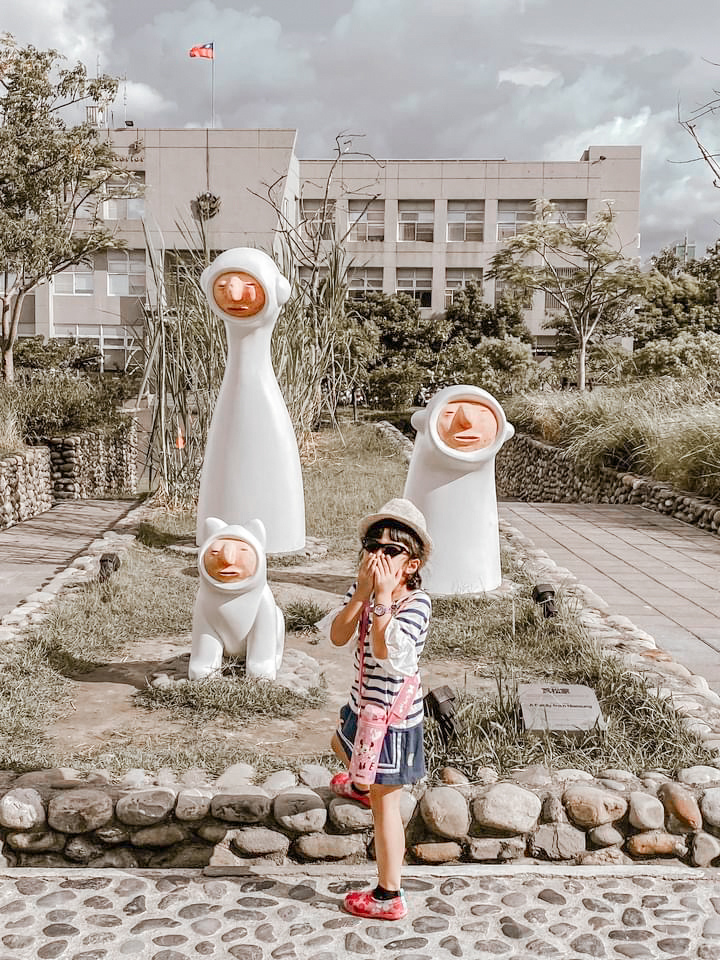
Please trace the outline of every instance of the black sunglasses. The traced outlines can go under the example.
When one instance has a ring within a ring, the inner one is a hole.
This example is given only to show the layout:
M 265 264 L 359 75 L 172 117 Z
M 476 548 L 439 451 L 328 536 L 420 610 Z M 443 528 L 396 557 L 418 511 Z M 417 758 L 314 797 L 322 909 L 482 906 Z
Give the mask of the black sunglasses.
M 369 553 L 375 553 L 379 552 L 390 558 L 396 557 L 403 553 L 408 553 L 407 549 L 403 546 L 396 544 L 390 544 L 382 543 L 376 540 L 368 538 L 363 538 L 361 542 L 364 550 Z

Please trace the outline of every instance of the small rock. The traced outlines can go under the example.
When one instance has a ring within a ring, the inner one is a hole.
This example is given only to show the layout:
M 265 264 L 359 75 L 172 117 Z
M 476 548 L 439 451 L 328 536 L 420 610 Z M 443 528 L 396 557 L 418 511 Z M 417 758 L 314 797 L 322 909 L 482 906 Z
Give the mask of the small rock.
M 293 844 L 293 849 L 301 858 L 309 860 L 351 860 L 358 862 L 365 860 L 367 856 L 366 844 L 362 837 L 354 836 L 335 836 L 319 833 L 299 837 Z
M 633 856 L 673 855 L 681 857 L 687 855 L 687 844 L 683 838 L 660 830 L 654 830 L 637 834 L 629 838 L 626 843 L 626 849 Z
M 175 808 L 175 817 L 180 820 L 187 821 L 199 821 L 208 815 L 213 794 L 211 788 L 193 787 L 188 787 L 178 792 Z
M 331 822 L 340 830 L 352 833 L 372 828 L 373 823 L 373 815 L 370 809 L 359 803 L 336 796 L 329 804 L 328 813 Z
M 550 860 L 571 860 L 579 856 L 585 851 L 586 843 L 585 833 L 567 823 L 551 823 L 540 825 L 530 838 L 530 851 L 532 856 L 540 857 Z
M 327 810 L 324 803 L 317 793 L 308 787 L 297 787 L 278 795 L 273 802 L 273 815 L 278 824 L 293 832 L 310 834 L 323 830 L 327 819 Z
M 0 825 L 12 830 L 29 830 L 43 825 L 46 821 L 45 809 L 40 794 L 32 788 L 12 788 L 0 798 Z
M 430 864 L 438 864 L 452 862 L 458 860 L 462 854 L 462 847 L 456 842 L 449 841 L 445 842 L 435 843 L 430 842 L 418 844 L 412 847 L 413 855 L 422 862 Z
M 333 775 L 326 767 L 318 764 L 309 764 L 302 767 L 299 772 L 298 777 L 301 783 L 311 788 L 328 786 Z
M 622 852 L 621 848 L 613 846 L 594 851 L 587 851 L 579 856 L 578 861 L 581 865 L 603 865 L 612 866 L 632 863 L 632 860 Z
M 720 825 L 720 787 L 712 787 L 704 791 L 700 804 L 703 816 L 708 824 L 716 827 Z
M 568 786 L 563 795 L 563 802 L 570 817 L 580 827 L 590 828 L 618 820 L 625 814 L 628 804 L 624 798 L 588 785 L 581 783 Z
M 451 767 L 443 767 L 439 773 L 439 777 L 442 782 L 449 785 L 458 784 L 467 784 L 470 782 L 467 776 L 455 768 Z
M 470 815 L 467 801 L 453 787 L 447 786 L 429 788 L 423 796 L 420 802 L 420 813 L 427 827 L 433 832 L 442 837 L 449 839 L 462 839 L 467 836 L 470 824 Z
M 533 793 L 514 784 L 501 782 L 484 789 L 483 793 L 473 803 L 473 815 L 479 826 L 512 834 L 521 834 L 530 832 L 536 825 L 542 806 L 540 799 Z
M 179 824 L 168 823 L 145 827 L 131 834 L 130 841 L 134 846 L 149 847 L 164 847 L 183 842 L 188 839 L 188 831 Z
M 285 835 L 273 830 L 263 827 L 256 826 L 238 829 L 233 831 L 231 847 L 246 856 L 252 856 L 263 857 L 272 855 L 284 857 L 289 849 L 290 841 Z
M 244 786 L 241 793 L 215 795 L 211 802 L 211 812 L 214 817 L 232 822 L 247 823 L 256 823 L 263 820 L 269 815 L 272 803 L 271 799 L 261 788 L 252 786 Z
M 688 789 L 680 784 L 670 782 L 661 785 L 658 791 L 658 797 L 662 802 L 668 816 L 674 817 L 681 825 L 695 831 L 702 827 L 702 816 L 696 799 Z
M 102 827 L 113 818 L 113 802 L 109 795 L 97 790 L 73 789 L 53 797 L 48 804 L 48 823 L 52 828 L 68 833 L 82 833 Z
M 691 856 L 693 865 L 700 867 L 709 867 L 716 858 L 720 856 L 720 841 L 714 836 L 702 831 L 699 831 L 693 835 Z
M 121 822 L 133 826 L 144 826 L 154 824 L 161 820 L 173 811 L 176 800 L 176 795 L 174 790 L 164 787 L 139 789 L 119 799 L 116 805 L 116 816 Z
M 601 847 L 620 846 L 624 841 L 625 837 L 618 829 L 611 824 L 607 823 L 591 829 L 588 833 L 588 839 L 596 846 Z
M 269 796 L 273 797 L 282 791 L 293 788 L 297 785 L 297 780 L 294 774 L 288 770 L 282 770 L 274 773 L 269 776 L 262 782 L 261 786 Z
M 215 787 L 218 792 L 236 792 L 235 787 L 244 787 L 255 779 L 255 768 L 249 764 L 243 763 L 237 763 L 226 769 L 216 782 Z
M 641 791 L 632 791 L 630 796 L 629 822 L 639 830 L 649 830 L 662 828 L 664 824 L 665 810 L 661 801 L 655 797 Z

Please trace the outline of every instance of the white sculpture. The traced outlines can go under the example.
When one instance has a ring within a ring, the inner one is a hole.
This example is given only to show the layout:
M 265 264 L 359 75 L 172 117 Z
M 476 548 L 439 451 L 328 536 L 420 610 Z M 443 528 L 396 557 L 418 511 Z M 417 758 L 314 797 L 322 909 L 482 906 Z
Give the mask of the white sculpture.
M 230 523 L 242 522 L 247 517 L 260 517 L 266 528 L 268 553 L 301 550 L 305 544 L 305 513 L 301 468 L 294 430 L 270 361 L 270 338 L 280 310 L 290 295 L 290 286 L 269 256 L 253 248 L 235 248 L 220 254 L 202 274 L 201 283 L 213 312 L 225 322 L 228 346 L 227 365 L 209 431 L 200 485 L 197 521 L 197 540 L 200 544 L 208 516 L 220 516 Z
M 281 664 L 284 646 L 284 618 L 274 599 L 266 580 L 265 531 L 261 520 L 248 521 L 243 525 L 228 525 L 222 520 L 212 517 L 205 522 L 206 538 L 199 550 L 198 561 L 200 584 L 193 611 L 192 644 L 188 673 L 190 681 L 202 679 L 220 670 L 224 654 L 245 658 L 247 676 L 274 680 Z
M 417 433 L 403 495 L 417 506 L 425 516 L 429 533 L 434 543 L 433 553 L 423 571 L 423 584 L 430 593 L 441 594 L 478 593 L 498 588 L 502 581 L 494 463 L 497 452 L 515 433 L 497 400 L 487 392 L 475 386 L 460 385 L 445 388 L 432 397 L 425 409 L 414 414 L 411 421 Z

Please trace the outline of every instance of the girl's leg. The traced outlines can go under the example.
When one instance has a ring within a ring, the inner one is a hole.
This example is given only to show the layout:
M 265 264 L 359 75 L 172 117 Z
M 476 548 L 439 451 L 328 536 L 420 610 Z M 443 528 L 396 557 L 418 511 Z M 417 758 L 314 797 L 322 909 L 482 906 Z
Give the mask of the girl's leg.
M 390 786 L 375 784 L 370 787 L 370 798 L 374 821 L 375 843 L 375 855 L 377 866 L 379 883 L 385 890 L 396 891 L 401 889 L 401 877 L 405 851 L 405 832 L 400 812 L 400 796 L 401 786 Z
M 349 759 L 336 733 L 334 733 L 331 739 L 330 744 L 331 748 L 336 756 L 343 764 L 347 768 L 349 765 Z

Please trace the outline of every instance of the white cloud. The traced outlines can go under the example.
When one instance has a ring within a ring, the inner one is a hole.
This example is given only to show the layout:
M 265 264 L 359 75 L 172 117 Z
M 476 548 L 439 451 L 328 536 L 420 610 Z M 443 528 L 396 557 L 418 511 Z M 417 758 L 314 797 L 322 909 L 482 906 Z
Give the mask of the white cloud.
M 103 70 L 105 54 L 112 40 L 113 30 L 105 3 L 100 0 L 23 0 L 22 4 L 10 0 L 0 0 L 0 19 L 3 31 L 12 33 L 21 45 L 30 44 L 43 49 L 55 48 L 71 61 L 81 60 L 94 72 L 98 56 L 101 61 L 100 65 Z
M 498 83 L 506 82 L 517 86 L 532 87 L 538 86 L 542 87 L 546 87 L 554 80 L 561 76 L 557 71 L 538 67 L 517 65 L 513 67 L 500 70 L 498 74 Z

